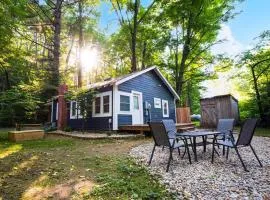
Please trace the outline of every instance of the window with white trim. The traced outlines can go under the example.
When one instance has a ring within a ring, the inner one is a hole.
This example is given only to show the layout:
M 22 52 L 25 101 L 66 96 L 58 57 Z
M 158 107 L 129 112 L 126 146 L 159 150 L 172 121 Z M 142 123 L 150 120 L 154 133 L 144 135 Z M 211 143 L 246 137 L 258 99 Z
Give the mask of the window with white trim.
M 112 112 L 112 92 L 110 91 L 106 92 L 104 92 L 102 93 L 96 94 L 95 99 L 93 103 L 93 111 L 92 113 L 93 117 L 104 117 L 111 116 Z
M 103 97 L 103 113 L 109 113 L 110 111 L 110 96 L 108 95 L 104 96 Z
M 130 110 L 130 96 L 122 95 L 120 95 L 120 111 L 129 112 Z
M 95 102 L 94 100 L 95 108 L 95 114 L 100 114 L 101 112 L 101 106 L 100 108 L 101 102 L 101 97 L 95 97 Z
M 168 100 L 162 100 L 162 107 L 163 117 L 169 117 L 169 107 Z
M 74 119 L 81 118 L 83 117 L 80 115 L 80 109 L 77 107 L 78 105 L 76 101 L 71 101 L 70 104 L 70 119 Z

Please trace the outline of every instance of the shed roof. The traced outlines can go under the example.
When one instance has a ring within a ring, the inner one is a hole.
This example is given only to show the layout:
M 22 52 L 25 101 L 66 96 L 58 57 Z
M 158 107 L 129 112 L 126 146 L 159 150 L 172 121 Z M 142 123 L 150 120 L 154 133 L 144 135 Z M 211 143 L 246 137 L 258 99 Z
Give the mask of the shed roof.
M 234 99 L 237 103 L 238 101 L 233 95 L 229 94 L 225 94 L 223 95 L 219 95 L 211 97 L 203 98 L 199 99 L 202 101 L 203 100 L 210 100 L 220 98 L 228 97 L 232 97 L 232 99 Z
M 139 71 L 135 72 L 125 75 L 114 78 L 91 84 L 87 86 L 90 89 L 96 89 L 104 87 L 116 85 L 120 85 L 121 84 L 138 76 L 148 72 L 152 70 L 156 73 L 167 87 L 172 94 L 173 94 L 175 98 L 179 99 L 179 96 L 170 84 L 158 69 L 154 66 L 155 67 L 150 67 L 146 69 Z

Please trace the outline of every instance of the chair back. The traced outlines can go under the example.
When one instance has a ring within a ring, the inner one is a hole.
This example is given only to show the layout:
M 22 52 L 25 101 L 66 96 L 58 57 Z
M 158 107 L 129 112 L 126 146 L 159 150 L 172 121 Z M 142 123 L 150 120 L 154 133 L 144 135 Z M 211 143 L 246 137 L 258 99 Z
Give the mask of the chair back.
M 217 131 L 222 133 L 227 134 L 233 131 L 234 123 L 234 119 L 219 119 L 217 127 Z
M 162 120 L 162 122 L 169 137 L 170 138 L 175 138 L 176 136 L 177 130 L 175 124 L 175 122 L 171 119 L 164 119 L 166 120 Z
M 156 145 L 159 146 L 170 146 L 169 138 L 167 134 L 164 126 L 162 122 L 149 122 L 150 129 L 154 139 Z
M 254 134 L 256 126 L 257 126 L 258 119 L 247 119 L 241 128 L 240 132 L 236 145 L 245 145 L 245 146 L 250 144 Z

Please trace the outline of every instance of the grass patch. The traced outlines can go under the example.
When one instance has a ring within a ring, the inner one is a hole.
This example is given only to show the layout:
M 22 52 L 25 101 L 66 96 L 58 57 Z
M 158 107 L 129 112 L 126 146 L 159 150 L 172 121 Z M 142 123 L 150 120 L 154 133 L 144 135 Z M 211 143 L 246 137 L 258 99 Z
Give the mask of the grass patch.
M 116 198 L 125 199 L 174 199 L 173 195 L 167 192 L 164 187 L 160 185 L 156 179 L 150 176 L 146 169 L 140 166 L 136 165 L 134 161 L 126 157 L 94 157 L 86 161 L 91 165 L 91 169 L 94 169 L 97 173 L 95 180 L 98 184 L 90 194 L 89 197 L 93 198 L 110 199 L 118 199 Z
M 4 199 L 61 199 L 173 199 L 173 195 L 166 191 L 164 186 L 159 184 L 157 180 L 148 173 L 146 169 L 138 165 L 131 159 L 126 154 L 132 146 L 145 142 L 145 140 L 83 140 L 49 135 L 42 140 L 28 141 L 16 143 L 9 142 L 7 136 L 7 131 L 0 131 L 0 186 L 0 196 Z M 84 190 L 80 187 L 85 184 Z M 13 191 L 16 187 L 16 192 Z

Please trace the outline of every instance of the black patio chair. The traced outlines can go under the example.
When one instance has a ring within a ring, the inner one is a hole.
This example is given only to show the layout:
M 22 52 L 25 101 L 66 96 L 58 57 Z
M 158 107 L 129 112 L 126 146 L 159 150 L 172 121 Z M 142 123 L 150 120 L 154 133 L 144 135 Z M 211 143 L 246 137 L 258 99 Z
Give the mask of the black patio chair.
M 262 164 L 257 155 L 254 149 L 251 144 L 252 139 L 255 131 L 256 126 L 258 122 L 258 119 L 247 119 L 241 128 L 239 136 L 236 142 L 231 131 L 231 136 L 229 140 L 216 140 L 217 135 L 213 140 L 212 160 L 212 164 L 214 161 L 215 144 L 216 145 L 222 145 L 226 147 L 228 147 L 227 152 L 226 159 L 228 159 L 229 150 L 230 148 L 234 148 L 238 156 L 245 171 L 248 171 L 246 167 L 238 150 L 239 147 L 245 147 L 249 146 L 251 149 L 256 158 L 259 163 L 259 164 L 262 168 Z
M 177 138 L 176 137 L 177 130 L 176 127 L 174 120 L 170 119 L 165 119 L 161 121 L 163 122 L 161 123 L 163 123 L 167 133 L 170 139 L 175 139 L 175 137 L 177 141 L 179 139 Z M 184 139 L 189 139 L 190 143 L 190 146 L 192 146 L 192 141 L 190 137 Z M 185 156 L 187 149 L 186 147 L 185 150 L 183 154 L 182 158 Z M 179 153 L 180 155 L 180 152 Z
M 187 142 L 185 138 L 177 137 L 179 140 L 183 141 L 183 143 L 180 143 L 180 142 L 176 140 L 176 137 L 172 138 L 169 138 L 168 133 L 167 133 L 163 123 L 161 122 L 149 122 L 150 129 L 153 136 L 154 141 L 154 145 L 148 165 L 149 164 L 150 166 L 153 157 L 156 146 L 165 147 L 169 148 L 169 152 L 170 152 L 169 158 L 166 170 L 166 172 L 168 172 L 171 160 L 173 159 L 172 154 L 174 149 L 180 149 L 178 148 L 183 147 L 187 148 L 187 150 L 189 157 L 189 161 L 191 164 L 191 160 L 188 147 L 187 144 Z
M 217 136 L 216 140 L 221 140 L 226 141 L 224 140 L 229 140 L 233 139 L 234 141 L 233 135 L 234 121 L 236 120 L 232 119 L 219 119 L 217 127 L 217 130 L 216 131 L 221 133 L 221 135 Z M 223 146 L 223 155 L 225 155 L 225 146 Z

